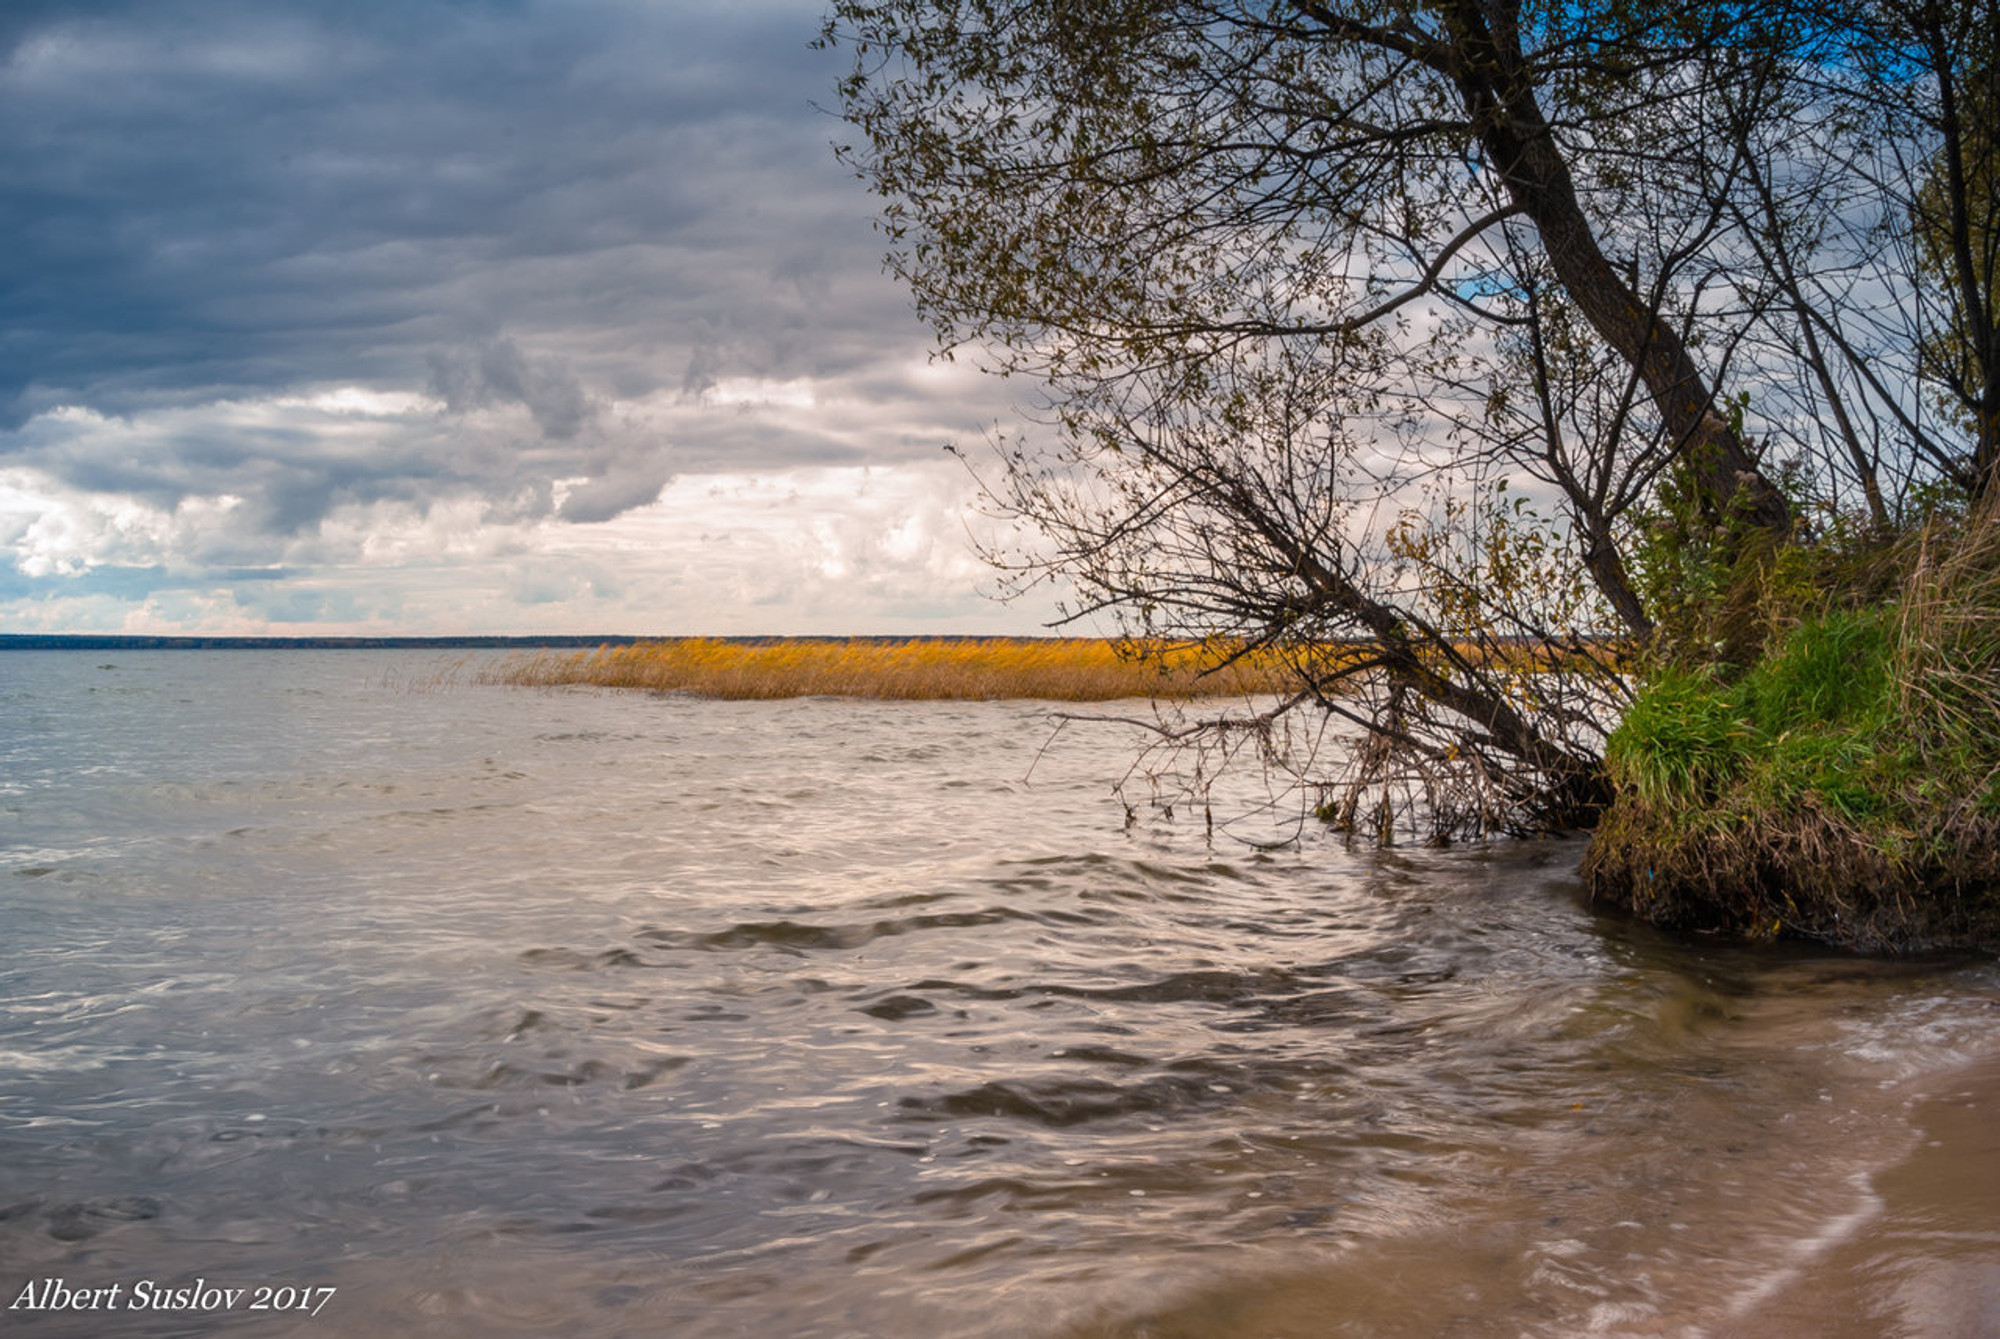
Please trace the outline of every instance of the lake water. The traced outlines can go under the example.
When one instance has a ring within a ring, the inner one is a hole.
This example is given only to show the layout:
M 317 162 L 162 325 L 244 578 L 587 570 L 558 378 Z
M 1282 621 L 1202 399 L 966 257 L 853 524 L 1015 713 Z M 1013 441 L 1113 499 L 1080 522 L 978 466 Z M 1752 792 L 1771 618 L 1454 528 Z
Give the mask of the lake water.
M 1281 850 L 1249 843 L 1295 831 L 1288 808 L 1220 827 L 1148 804 L 1126 726 L 1051 728 L 1046 705 L 713 701 L 427 683 L 449 666 L 433 651 L 9 652 L 0 665 L 0 1209 L 0 1330 L 27 1335 L 504 1335 L 1185 1337 L 1704 1335 L 1956 1336 L 2000 1333 L 2000 972 L 1986 960 L 1896 962 L 1673 939 L 1591 910 L 1574 880 L 1575 843 L 1358 854 L 1310 828 Z M 1217 801 L 1219 823 L 1262 794 L 1252 774 Z M 55 1296 L 110 1310 L 34 1311 Z

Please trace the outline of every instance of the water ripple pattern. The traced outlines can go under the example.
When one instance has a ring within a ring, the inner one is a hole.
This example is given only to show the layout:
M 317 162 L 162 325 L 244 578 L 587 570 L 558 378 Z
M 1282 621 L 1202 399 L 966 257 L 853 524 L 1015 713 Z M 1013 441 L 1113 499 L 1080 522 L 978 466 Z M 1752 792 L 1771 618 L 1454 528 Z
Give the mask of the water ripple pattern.
M 1575 886 L 1573 842 L 1379 854 L 1350 852 L 1281 805 L 1260 822 L 1300 843 L 1268 850 L 1111 793 L 1137 747 L 1123 727 L 1053 729 L 1038 703 L 705 702 L 688 698 L 416 685 L 436 676 L 435 652 L 14 652 L 0 658 L 0 1219 L 0 1289 L 193 1281 L 336 1286 L 318 1317 L 7 1314 L 25 1334 L 1029 1336 L 1724 1334 L 1884 1212 L 1875 1180 L 1919 1144 L 1911 1087 L 1992 1053 L 1995 971 L 1982 962 L 1881 963 L 1673 941 L 1593 914 Z M 1217 803 L 1253 808 L 1262 782 L 1247 775 Z

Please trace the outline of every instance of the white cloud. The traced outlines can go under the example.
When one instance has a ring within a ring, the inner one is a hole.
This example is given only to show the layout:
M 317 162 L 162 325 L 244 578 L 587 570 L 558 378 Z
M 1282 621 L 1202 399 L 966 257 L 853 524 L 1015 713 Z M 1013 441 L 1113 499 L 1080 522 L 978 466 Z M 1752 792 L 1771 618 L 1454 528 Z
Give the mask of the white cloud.
M 1040 630 L 1053 613 L 1046 604 L 1009 608 L 985 597 L 990 575 L 974 550 L 991 525 L 979 514 L 971 480 L 954 462 L 939 461 L 885 466 L 813 468 L 686 477 L 672 482 L 654 502 L 595 525 L 570 524 L 553 516 L 500 522 L 475 498 L 433 502 L 423 509 L 393 500 L 338 506 L 311 533 L 264 552 L 260 566 L 221 567 L 213 559 L 243 555 L 223 538 L 242 501 L 231 497 L 185 499 L 171 509 L 70 490 L 18 469 L 0 475 L 0 548 L 22 580 L 0 587 L 0 621 L 17 630 L 68 626 L 154 632 L 466 633 L 818 634 Z

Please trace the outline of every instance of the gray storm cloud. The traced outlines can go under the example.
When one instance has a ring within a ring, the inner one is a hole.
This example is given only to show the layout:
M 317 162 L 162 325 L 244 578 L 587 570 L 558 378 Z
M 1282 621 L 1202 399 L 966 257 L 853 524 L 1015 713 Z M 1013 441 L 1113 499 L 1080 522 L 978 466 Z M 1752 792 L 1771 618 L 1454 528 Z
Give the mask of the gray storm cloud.
M 11 0 L 0 11 L 0 230 L 0 600 L 96 589 L 115 602 L 221 582 L 253 610 L 352 609 L 353 600 L 292 597 L 294 583 L 331 581 L 314 564 L 394 563 L 422 549 L 465 562 L 494 545 L 479 532 L 560 521 L 576 532 L 626 516 L 692 475 L 880 465 L 934 459 L 945 439 L 974 437 L 1004 409 L 1004 394 L 929 388 L 920 374 L 928 339 L 880 268 L 870 200 L 831 156 L 832 58 L 809 47 L 823 13 L 819 0 L 717 6 L 652 0 L 465 0 L 444 6 L 388 0 Z
M 518 404 L 526 408 L 545 437 L 560 440 L 574 439 L 597 410 L 593 400 L 566 361 L 558 358 L 530 359 L 509 339 L 500 339 L 474 349 L 431 356 L 431 391 L 445 402 L 448 412 L 461 413 L 498 404 Z
M 557 513 L 562 519 L 575 523 L 602 522 L 654 501 L 672 476 L 664 462 L 643 460 L 618 465 L 574 488 L 565 497 Z
M 814 109 L 832 73 L 809 47 L 817 3 L 747 6 L 515 3 L 428 5 L 310 0 L 278 7 L 225 0 L 156 0 L 152 3 L 10 5 L 0 99 L 11 132 L 0 145 L 8 246 L 0 255 L 0 463 L 30 464 L 80 488 L 138 487 L 163 497 L 208 475 L 200 432 L 148 443 L 149 458 L 112 473 L 20 428 L 37 415 L 66 405 L 116 417 L 355 386 L 436 394 L 474 435 L 473 409 L 523 408 L 540 440 L 513 468 L 493 469 L 493 451 L 413 430 L 381 452 L 324 452 L 273 429 L 258 446 L 236 428 L 218 431 L 229 450 L 251 448 L 232 475 L 239 490 L 284 489 L 262 513 L 285 525 L 314 517 L 313 475 L 329 497 L 478 490 L 511 497 L 528 481 L 587 474 L 604 407 L 704 378 L 848 377 L 916 337 L 900 297 L 879 280 L 866 200 L 830 158 L 828 120 Z M 644 486 L 623 466 L 577 514 L 594 514 Z M 783 437 L 765 444 L 762 464 L 785 463 Z M 722 456 L 696 440 L 691 458 Z

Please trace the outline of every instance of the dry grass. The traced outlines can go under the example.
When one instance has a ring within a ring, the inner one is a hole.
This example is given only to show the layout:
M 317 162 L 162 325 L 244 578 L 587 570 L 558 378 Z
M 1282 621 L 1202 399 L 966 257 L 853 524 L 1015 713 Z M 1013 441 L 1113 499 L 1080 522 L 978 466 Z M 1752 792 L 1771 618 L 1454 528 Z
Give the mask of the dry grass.
M 707 638 L 677 638 L 578 652 L 537 652 L 510 656 L 478 677 L 485 682 L 544 687 L 581 685 L 687 693 L 726 699 L 767 699 L 818 696 L 916 700 L 1032 699 L 1069 701 L 1257 695 L 1288 691 L 1283 666 L 1275 658 L 1246 656 L 1220 669 L 1209 670 L 1221 657 L 1216 649 L 1076 638 L 1007 638 L 902 640 L 790 638 L 741 641 Z
M 1811 804 L 1789 811 L 1719 811 L 1695 815 L 1625 796 L 1617 803 L 1594 835 L 1581 870 L 1594 898 L 1620 905 L 1663 927 L 1760 939 L 1799 936 L 1870 954 L 1956 948 L 2000 953 L 2000 820 L 1960 806 L 1892 845 L 1875 829 Z

